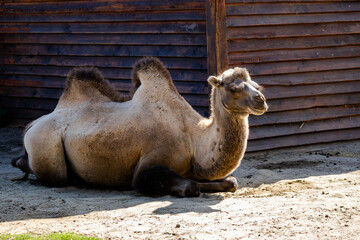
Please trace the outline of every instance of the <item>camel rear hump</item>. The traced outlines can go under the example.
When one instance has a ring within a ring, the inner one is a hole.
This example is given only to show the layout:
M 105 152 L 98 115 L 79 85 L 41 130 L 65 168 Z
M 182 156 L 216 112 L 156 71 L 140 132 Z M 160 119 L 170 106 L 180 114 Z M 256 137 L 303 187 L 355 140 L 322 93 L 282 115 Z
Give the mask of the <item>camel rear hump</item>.
M 74 99 L 78 99 L 80 95 L 83 97 L 94 98 L 97 94 L 93 94 L 98 92 L 100 96 L 102 95 L 115 102 L 122 102 L 132 99 L 129 95 L 119 93 L 115 88 L 110 85 L 109 81 L 105 79 L 98 69 L 96 67 L 88 66 L 81 67 L 76 67 L 71 70 L 67 75 L 66 81 L 66 85 L 60 101 L 64 101 L 68 100 L 73 101 Z

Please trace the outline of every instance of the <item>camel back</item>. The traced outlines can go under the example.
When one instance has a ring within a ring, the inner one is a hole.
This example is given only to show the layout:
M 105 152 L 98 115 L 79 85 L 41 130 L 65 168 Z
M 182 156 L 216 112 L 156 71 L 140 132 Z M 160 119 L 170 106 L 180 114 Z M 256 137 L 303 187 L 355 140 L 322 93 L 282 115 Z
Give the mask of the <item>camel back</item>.
M 107 97 L 112 101 L 118 102 L 122 102 L 130 100 L 131 96 L 123 95 L 121 94 L 110 85 L 109 81 L 105 79 L 97 68 L 89 66 L 85 67 L 77 67 L 73 69 L 69 72 L 67 76 L 66 84 L 63 95 L 64 94 L 68 93 L 73 86 L 75 81 L 78 82 L 81 87 L 86 88 L 94 88 L 98 90 L 101 94 Z

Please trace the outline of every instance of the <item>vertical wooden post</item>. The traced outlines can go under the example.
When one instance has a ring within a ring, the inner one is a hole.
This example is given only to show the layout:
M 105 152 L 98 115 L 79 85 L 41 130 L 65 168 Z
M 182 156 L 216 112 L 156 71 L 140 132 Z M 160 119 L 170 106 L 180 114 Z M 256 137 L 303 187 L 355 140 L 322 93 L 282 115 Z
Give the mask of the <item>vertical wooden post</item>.
M 206 7 L 206 17 L 207 39 L 207 59 L 208 75 L 218 75 L 228 68 L 227 45 L 226 22 L 226 17 L 225 0 L 207 0 Z

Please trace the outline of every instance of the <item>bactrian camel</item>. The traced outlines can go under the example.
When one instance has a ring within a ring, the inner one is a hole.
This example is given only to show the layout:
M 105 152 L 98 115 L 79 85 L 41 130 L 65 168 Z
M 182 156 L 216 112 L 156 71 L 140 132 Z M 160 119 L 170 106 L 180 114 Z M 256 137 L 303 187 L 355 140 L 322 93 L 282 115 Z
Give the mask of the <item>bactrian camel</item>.
M 252 81 L 246 69 L 236 67 L 225 71 L 219 76 L 210 76 L 207 81 L 212 85 L 211 100 L 211 116 L 205 119 L 193 109 L 176 90 L 169 72 L 158 59 L 149 57 L 136 62 L 133 71 L 133 80 L 137 88 L 131 100 L 120 97 L 95 68 L 77 68 L 70 72 L 67 78 L 67 85 L 54 111 L 34 121 L 25 129 L 24 144 L 26 155 L 13 160 L 12 164 L 25 172 L 34 174 L 43 184 L 53 186 L 63 186 L 68 184 L 71 175 L 75 175 L 84 181 L 93 185 L 117 188 L 131 188 L 150 195 L 162 195 L 169 194 L 181 197 L 197 196 L 202 192 L 235 191 L 238 185 L 236 179 L 230 175 L 239 165 L 246 149 L 248 134 L 248 114 L 261 115 L 267 110 L 267 104 L 258 84 Z

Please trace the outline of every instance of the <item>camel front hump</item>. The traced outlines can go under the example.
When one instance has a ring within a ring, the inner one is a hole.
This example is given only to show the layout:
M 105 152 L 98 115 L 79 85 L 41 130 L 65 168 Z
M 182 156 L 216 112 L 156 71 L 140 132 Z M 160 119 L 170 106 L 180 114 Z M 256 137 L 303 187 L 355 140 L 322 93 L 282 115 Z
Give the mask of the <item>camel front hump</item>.
M 46 185 L 57 186 L 61 186 L 67 184 L 67 168 L 65 158 L 64 149 L 61 137 L 61 130 L 57 128 L 57 123 L 51 114 L 45 116 L 31 126 L 24 136 L 24 144 L 27 154 L 28 152 L 29 167 L 41 182 Z

